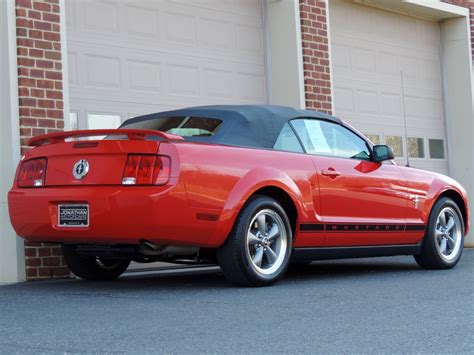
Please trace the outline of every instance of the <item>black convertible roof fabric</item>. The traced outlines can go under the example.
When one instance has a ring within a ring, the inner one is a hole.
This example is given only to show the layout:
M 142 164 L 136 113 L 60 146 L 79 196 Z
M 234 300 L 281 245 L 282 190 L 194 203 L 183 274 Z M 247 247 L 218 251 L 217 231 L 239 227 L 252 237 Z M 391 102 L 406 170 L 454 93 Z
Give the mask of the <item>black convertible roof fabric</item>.
M 317 111 L 309 110 L 301 110 L 283 106 L 265 105 L 216 105 L 214 106 L 203 106 L 186 108 L 163 112 L 144 115 L 129 119 L 122 124 L 121 128 L 144 121 L 173 117 L 202 117 L 219 119 L 223 121 L 215 135 L 207 137 L 185 137 L 189 141 L 200 141 L 239 146 L 272 149 L 278 135 L 287 121 L 297 118 L 317 118 L 331 121 L 341 124 L 340 120 L 332 116 Z

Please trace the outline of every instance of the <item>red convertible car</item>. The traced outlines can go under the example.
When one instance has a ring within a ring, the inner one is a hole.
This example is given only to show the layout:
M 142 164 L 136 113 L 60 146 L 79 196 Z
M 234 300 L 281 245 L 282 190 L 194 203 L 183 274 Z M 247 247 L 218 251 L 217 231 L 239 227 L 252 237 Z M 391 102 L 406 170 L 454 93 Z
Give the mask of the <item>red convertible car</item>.
M 84 279 L 100 280 L 116 278 L 126 270 L 130 262 L 167 262 L 218 263 L 226 277 L 236 285 L 269 286 L 283 276 L 290 262 L 307 262 L 312 260 L 395 255 L 413 255 L 421 267 L 431 269 L 450 269 L 460 260 L 465 235 L 468 230 L 468 206 L 465 189 L 452 179 L 436 173 L 395 165 L 392 148 L 382 145 L 374 145 L 361 134 L 340 119 L 322 113 L 275 106 L 204 106 L 159 113 L 128 119 L 118 130 L 97 130 L 54 133 L 33 138 L 28 143 L 35 148 L 28 151 L 19 165 L 14 184 L 8 196 L 11 221 L 18 235 L 30 241 L 61 243 L 66 263 L 74 274 Z

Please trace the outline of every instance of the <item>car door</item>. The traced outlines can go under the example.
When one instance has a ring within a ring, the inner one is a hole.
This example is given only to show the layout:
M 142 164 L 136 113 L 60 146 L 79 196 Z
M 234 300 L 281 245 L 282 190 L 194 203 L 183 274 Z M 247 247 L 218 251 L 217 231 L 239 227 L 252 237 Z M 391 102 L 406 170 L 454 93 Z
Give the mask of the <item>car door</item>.
M 326 246 L 360 246 L 411 243 L 410 235 L 405 233 L 408 198 L 406 180 L 399 167 L 390 163 L 379 163 L 371 160 L 371 151 L 365 140 L 344 125 L 335 122 L 317 119 L 298 119 L 291 122 L 307 152 L 311 155 L 319 180 L 321 211 L 321 218 L 324 225 Z
M 309 247 L 324 246 L 325 240 L 324 230 L 310 227 L 316 225 L 321 226 L 320 197 L 318 179 L 318 175 L 314 170 L 312 164 L 312 157 L 306 154 L 298 138 L 288 122 L 286 123 L 278 136 L 273 148 L 276 150 L 297 153 L 301 154 L 295 155 L 295 159 L 303 159 L 307 168 L 297 173 L 297 175 L 301 175 L 301 179 L 294 179 L 302 194 L 302 198 L 307 213 L 299 217 L 300 230 L 298 236 L 295 238 L 294 247 Z

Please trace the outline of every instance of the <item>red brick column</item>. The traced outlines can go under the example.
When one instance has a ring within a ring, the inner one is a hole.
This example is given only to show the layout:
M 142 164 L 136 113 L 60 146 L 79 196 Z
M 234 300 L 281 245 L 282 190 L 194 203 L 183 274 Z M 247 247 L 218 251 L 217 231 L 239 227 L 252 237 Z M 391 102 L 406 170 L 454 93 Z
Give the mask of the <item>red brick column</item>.
M 471 38 L 472 56 L 473 64 L 474 62 L 474 0 L 443 0 L 443 2 L 449 3 L 455 5 L 465 7 L 470 9 L 470 18 Z
M 332 99 L 329 55 L 328 20 L 327 5 L 326 1 L 320 0 L 300 0 L 300 11 L 303 53 L 305 92 L 306 107 L 328 113 L 332 113 Z
M 16 0 L 17 54 L 19 94 L 19 106 L 21 149 L 23 154 L 28 148 L 27 143 L 28 139 L 36 135 L 63 130 L 64 126 L 63 111 L 63 92 L 60 32 L 60 15 L 59 0 Z M 69 276 L 69 271 L 64 265 L 60 247 L 56 245 L 50 245 L 39 243 L 25 242 L 26 270 L 27 278 L 30 279 Z

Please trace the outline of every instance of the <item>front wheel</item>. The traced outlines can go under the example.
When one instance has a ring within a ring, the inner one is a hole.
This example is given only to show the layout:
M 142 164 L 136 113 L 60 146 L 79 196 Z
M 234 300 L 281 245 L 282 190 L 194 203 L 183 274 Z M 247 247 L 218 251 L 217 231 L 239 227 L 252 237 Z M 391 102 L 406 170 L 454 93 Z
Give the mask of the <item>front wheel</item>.
M 464 227 L 463 218 L 458 206 L 454 201 L 449 198 L 441 198 L 434 205 L 429 219 L 428 226 L 423 243 L 421 253 L 415 256 L 416 262 L 422 267 L 426 269 L 448 269 L 454 267 L 458 262 L 462 254 L 464 243 Z
M 266 196 L 256 196 L 246 204 L 236 221 L 233 229 L 226 241 L 217 251 L 218 262 L 225 277 L 238 286 L 267 286 L 274 283 L 283 276 L 288 266 L 292 247 L 292 232 L 288 218 L 284 210 L 276 200 Z
M 70 271 L 79 277 L 85 280 L 92 280 L 96 281 L 101 280 L 111 280 L 120 276 L 128 267 L 131 261 L 127 259 L 107 259 L 91 256 L 84 256 L 76 254 L 76 246 L 63 244 L 62 249 L 65 261 Z

